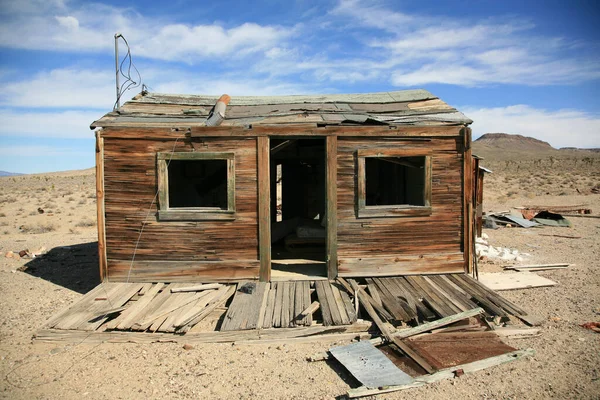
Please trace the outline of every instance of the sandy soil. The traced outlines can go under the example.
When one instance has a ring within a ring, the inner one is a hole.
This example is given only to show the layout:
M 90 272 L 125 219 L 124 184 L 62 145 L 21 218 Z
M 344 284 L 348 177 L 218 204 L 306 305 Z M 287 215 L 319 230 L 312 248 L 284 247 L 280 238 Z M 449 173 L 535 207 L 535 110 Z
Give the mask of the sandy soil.
M 306 357 L 327 349 L 332 343 L 278 345 L 249 345 L 207 344 L 185 351 L 180 344 L 58 344 L 32 343 L 31 337 L 45 321 L 98 283 L 93 170 L 66 173 L 0 178 L 0 252 L 47 249 L 50 253 L 41 259 L 0 258 L 0 397 L 14 399 L 81 398 L 106 399 L 123 398 L 306 399 L 335 398 L 357 383 L 332 362 L 306 362 Z M 503 292 L 506 297 L 545 319 L 539 337 L 506 340 L 513 347 L 535 349 L 536 355 L 532 358 L 413 390 L 386 395 L 380 398 L 474 399 L 487 398 L 597 398 L 600 391 L 600 335 L 579 327 L 581 323 L 600 320 L 600 276 L 598 272 L 600 255 L 600 218 L 571 218 L 574 228 L 517 229 L 486 230 L 492 245 L 514 248 L 531 254 L 530 263 L 570 262 L 576 264 L 566 270 L 539 273 L 560 283 L 555 287 Z M 526 186 L 517 189 L 500 174 L 496 174 L 486 194 L 485 209 L 497 211 L 528 204 L 586 204 L 598 214 L 600 210 L 600 195 L 561 191 L 549 195 L 528 191 Z M 502 266 L 490 262 L 481 265 L 481 271 L 500 271 Z M 598 174 L 585 173 L 585 179 L 596 180 L 584 186 L 591 189 L 598 181 Z M 567 239 L 538 234 L 580 235 L 582 239 Z

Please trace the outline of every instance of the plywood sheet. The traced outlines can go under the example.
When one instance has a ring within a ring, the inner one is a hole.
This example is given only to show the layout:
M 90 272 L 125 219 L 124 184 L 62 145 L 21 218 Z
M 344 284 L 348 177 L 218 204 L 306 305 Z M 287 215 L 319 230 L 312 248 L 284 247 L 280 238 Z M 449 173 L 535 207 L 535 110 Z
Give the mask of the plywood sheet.
M 507 290 L 554 286 L 558 283 L 551 280 L 530 272 L 520 272 L 518 273 L 484 273 L 479 275 L 479 281 L 490 289 L 498 291 Z

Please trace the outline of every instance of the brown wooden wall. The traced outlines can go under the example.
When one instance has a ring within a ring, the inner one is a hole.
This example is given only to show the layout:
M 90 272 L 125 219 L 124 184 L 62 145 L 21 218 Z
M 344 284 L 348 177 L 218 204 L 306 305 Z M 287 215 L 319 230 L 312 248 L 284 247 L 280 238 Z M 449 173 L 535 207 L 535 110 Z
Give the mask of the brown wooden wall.
M 258 255 L 257 176 L 257 145 L 255 137 L 243 138 L 187 138 L 183 135 L 177 135 L 166 129 L 164 134 L 154 131 L 150 137 L 133 129 L 128 129 L 125 136 L 123 131 L 109 131 L 104 133 L 104 178 L 108 280 L 153 281 L 231 280 L 257 278 L 259 267 Z M 235 172 L 236 219 L 232 221 L 167 222 L 156 220 L 157 196 L 156 152 L 181 152 L 193 150 L 211 152 L 235 152 Z M 128 138 L 146 136 L 143 140 Z
M 433 138 L 429 141 L 406 141 L 390 138 L 338 137 L 338 173 L 337 178 L 338 230 L 337 234 L 338 270 L 340 276 L 391 275 L 406 274 L 463 272 L 465 263 L 462 251 L 463 221 L 462 170 L 463 166 L 462 147 L 462 137 Z M 356 218 L 356 152 L 361 149 L 386 149 L 402 147 L 432 149 L 432 212 L 430 216 L 411 217 Z

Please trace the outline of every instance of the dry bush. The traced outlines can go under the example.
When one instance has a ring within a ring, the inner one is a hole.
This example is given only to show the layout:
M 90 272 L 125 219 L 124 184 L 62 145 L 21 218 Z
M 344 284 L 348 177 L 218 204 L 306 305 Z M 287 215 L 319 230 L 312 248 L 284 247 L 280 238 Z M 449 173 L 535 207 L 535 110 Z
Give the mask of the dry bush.
M 0 213 L 0 217 L 6 217 L 6 214 L 2 212 Z
M 80 205 L 85 205 L 87 203 L 86 199 L 82 199 L 77 203 Z
M 56 230 L 56 227 L 53 223 L 49 222 L 43 222 L 45 223 L 30 224 L 26 224 L 21 226 L 20 229 L 22 233 L 39 234 L 44 233 L 51 232 Z
M 96 221 L 88 219 L 89 218 L 84 218 L 75 225 L 77 227 L 91 227 L 96 225 Z

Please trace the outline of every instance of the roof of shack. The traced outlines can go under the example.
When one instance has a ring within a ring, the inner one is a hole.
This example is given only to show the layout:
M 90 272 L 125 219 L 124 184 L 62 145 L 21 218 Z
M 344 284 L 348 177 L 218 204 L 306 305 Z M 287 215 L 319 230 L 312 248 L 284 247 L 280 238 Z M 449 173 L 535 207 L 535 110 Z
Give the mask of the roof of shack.
M 277 125 L 294 124 L 306 124 L 316 126 L 339 125 L 430 125 L 434 126 L 447 125 L 463 125 L 473 123 L 466 116 L 426 90 L 418 89 L 388 92 L 353 94 L 269 96 L 232 96 L 221 126 Z M 115 111 L 110 112 L 91 124 L 92 129 L 99 127 L 141 127 L 204 126 L 207 118 L 219 96 L 203 95 L 179 95 L 152 93 L 141 93 Z

